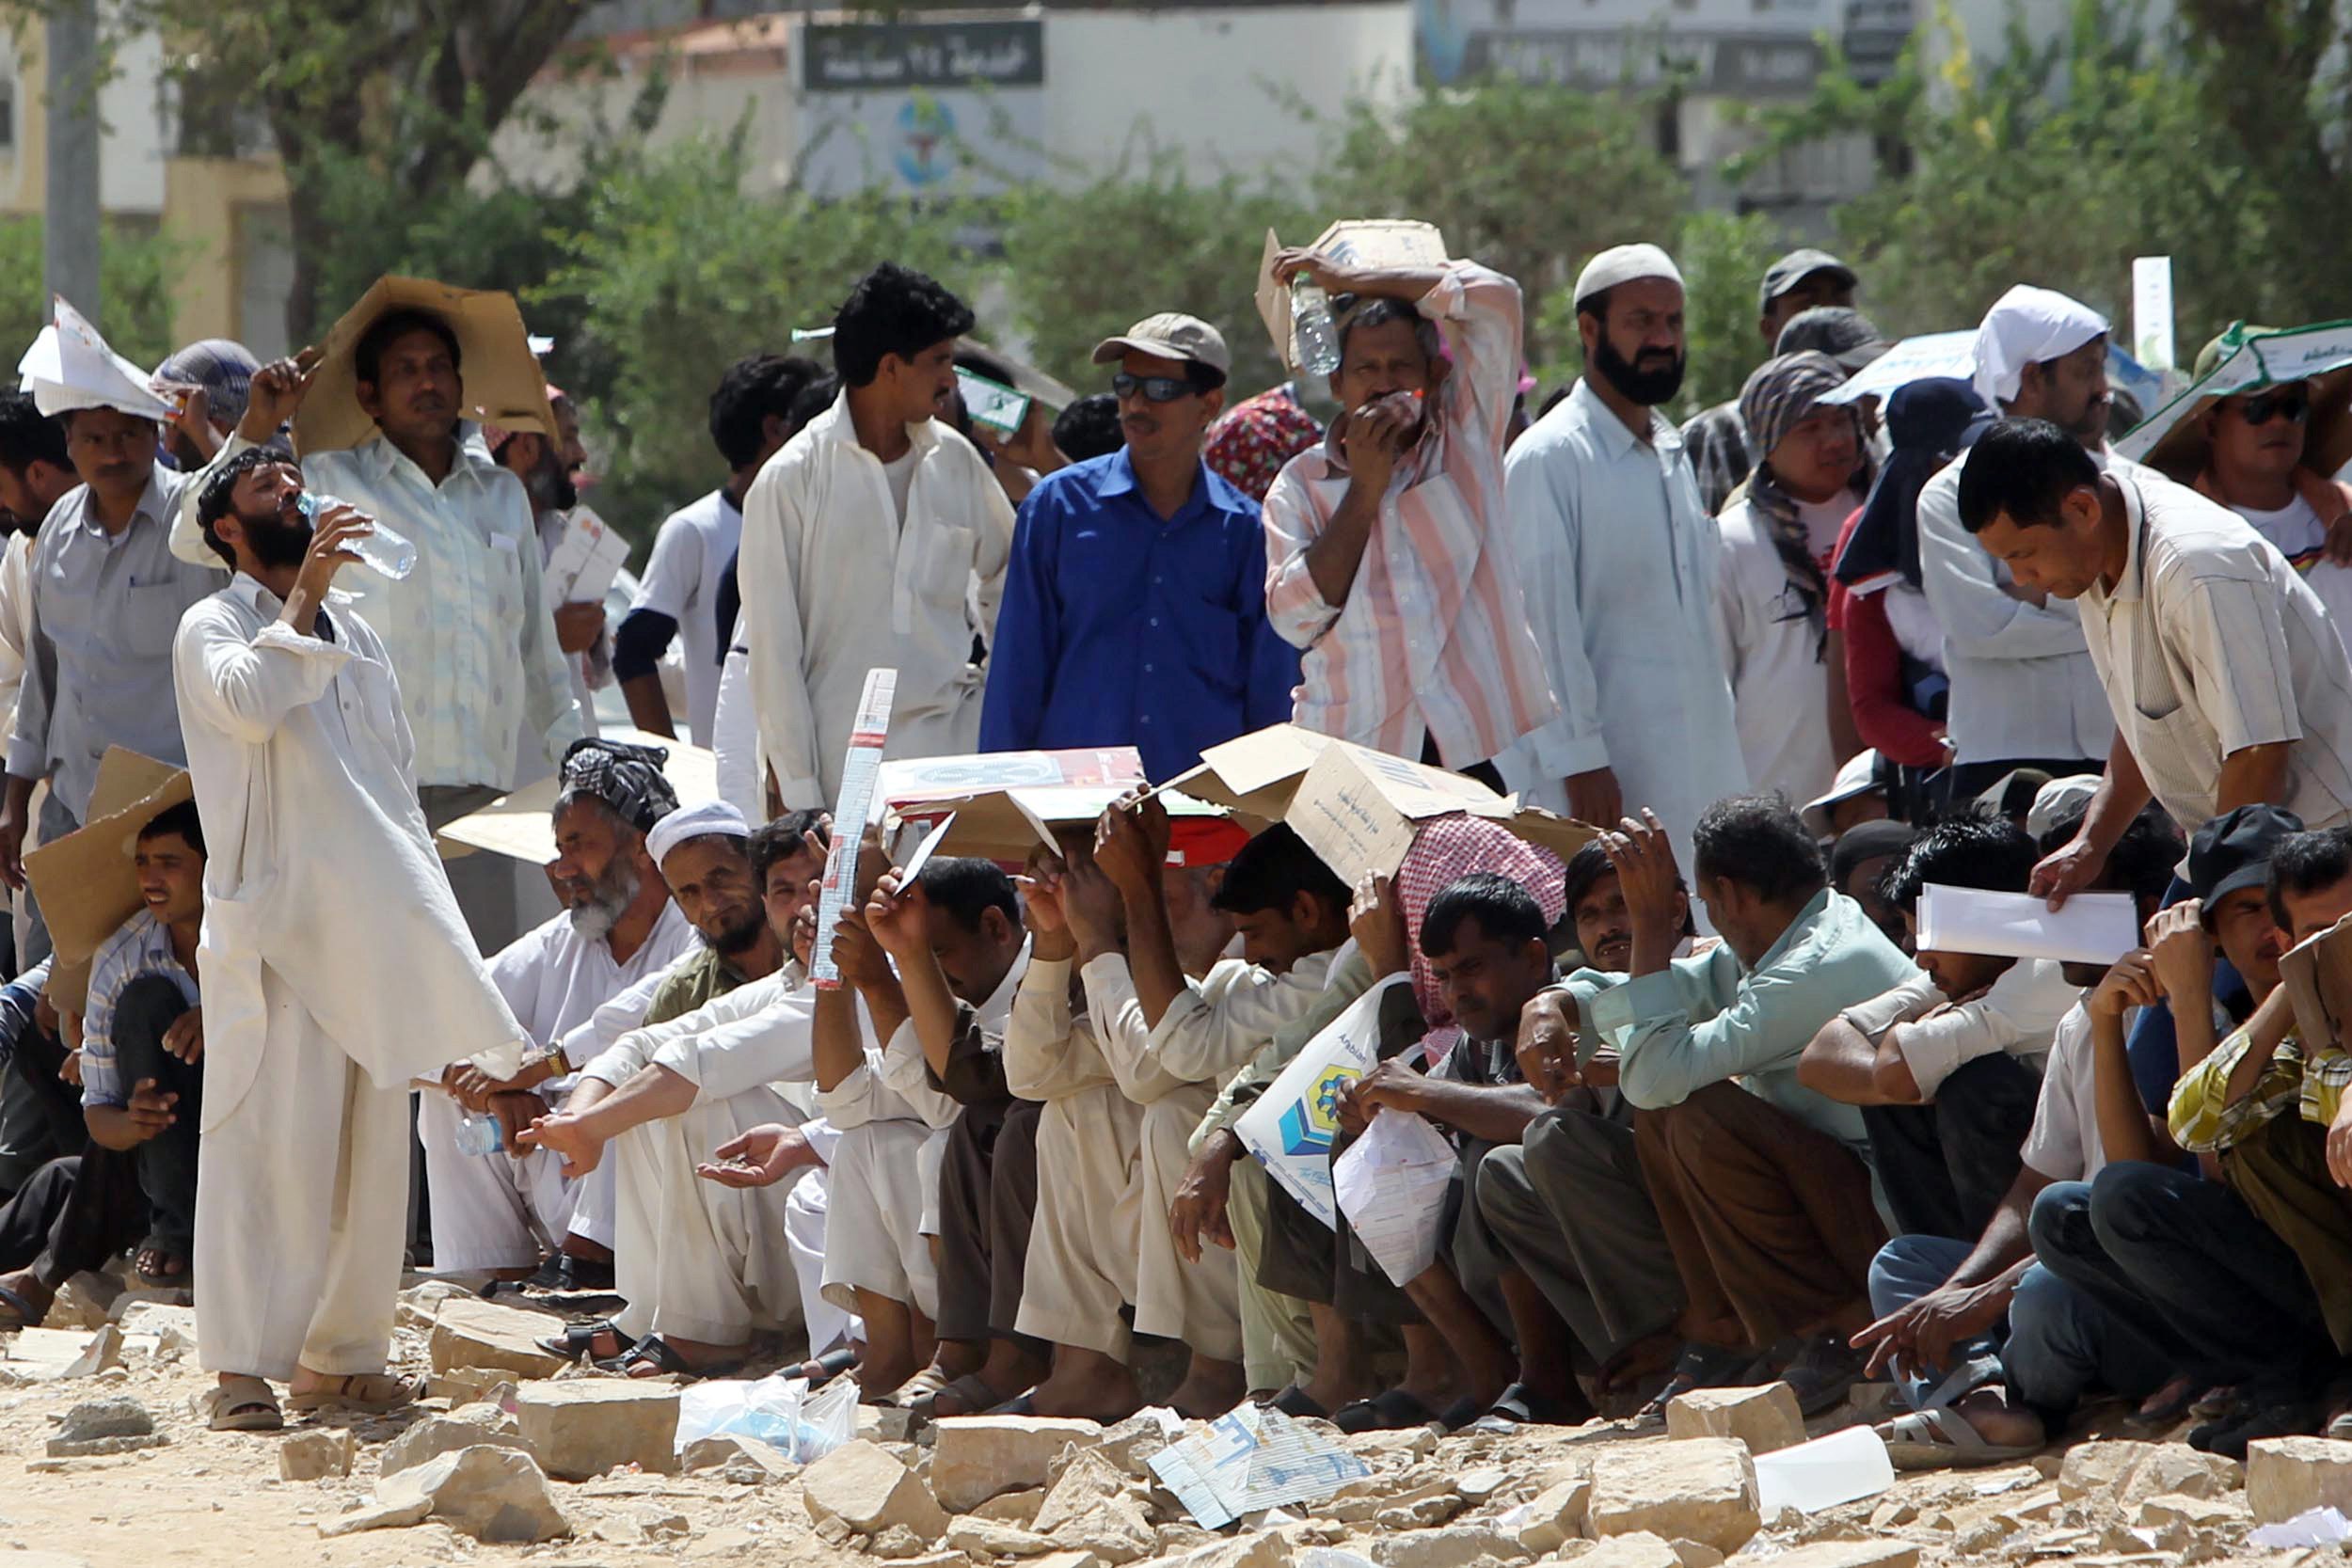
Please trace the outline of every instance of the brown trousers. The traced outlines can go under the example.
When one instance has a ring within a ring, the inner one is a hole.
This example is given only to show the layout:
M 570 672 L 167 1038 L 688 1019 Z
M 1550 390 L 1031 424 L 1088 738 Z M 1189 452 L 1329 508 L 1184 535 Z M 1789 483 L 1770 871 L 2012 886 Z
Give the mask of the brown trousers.
M 1751 1345 L 1762 1349 L 1789 1335 L 1812 1331 L 1836 1313 L 1867 1299 L 1868 1266 L 1887 1236 L 1872 1201 L 1869 1170 L 1850 1148 L 1727 1080 L 1698 1090 L 1676 1106 L 1635 1113 L 1635 1139 L 1643 1172 L 1684 1286 L 1693 1326 L 1738 1323 Z
M 2291 1105 L 2251 1137 L 2221 1152 L 2223 1177 L 2262 1222 L 2293 1249 L 2315 1290 L 2331 1338 L 2339 1354 L 2352 1354 L 2352 1196 L 2335 1183 L 2326 1161 L 2326 1128 L 2304 1120 Z

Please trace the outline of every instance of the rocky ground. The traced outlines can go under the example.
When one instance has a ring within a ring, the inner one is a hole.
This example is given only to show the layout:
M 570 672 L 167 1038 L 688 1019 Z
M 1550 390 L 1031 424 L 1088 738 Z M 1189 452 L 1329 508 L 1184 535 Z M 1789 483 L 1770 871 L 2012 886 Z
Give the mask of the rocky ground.
M 194 1568 L 274 1560 L 350 1568 L 516 1559 L 548 1567 L 742 1560 L 774 1567 L 888 1560 L 910 1568 L 1106 1568 L 1180 1560 L 1188 1568 L 1498 1568 L 1574 1561 L 1581 1568 L 1708 1568 L 1726 1560 L 1795 1568 L 2341 1561 L 2342 1548 L 2265 1549 L 2249 1544 L 2249 1530 L 2328 1502 L 2352 1512 L 2352 1444 L 2303 1438 L 2259 1446 L 2244 1468 L 2183 1445 L 2085 1437 L 2027 1465 L 1899 1477 L 1892 1488 L 1835 1507 L 1760 1517 L 1755 1457 L 1865 1419 L 1876 1391 L 1806 1433 L 1783 1387 L 1692 1401 L 1663 1432 L 1607 1425 L 1445 1438 L 1426 1430 L 1348 1439 L 1315 1422 L 1298 1430 L 1346 1449 L 1372 1472 L 1328 1495 L 1203 1530 L 1147 1465 L 1180 1432 L 1151 1413 L 1106 1431 L 1082 1422 L 975 1417 L 908 1435 L 899 1413 L 861 1409 L 858 1440 L 803 1469 L 758 1441 L 711 1438 L 674 1454 L 678 1390 L 563 1369 L 532 1345 L 548 1314 L 483 1301 L 437 1280 L 405 1291 L 394 1354 L 403 1369 L 430 1377 L 432 1398 L 397 1418 L 300 1418 L 282 1434 L 210 1433 L 191 1407 L 210 1381 L 195 1368 L 193 1310 L 157 1293 L 70 1289 L 44 1328 L 0 1339 L 0 1568 L 99 1568 L 163 1560 Z

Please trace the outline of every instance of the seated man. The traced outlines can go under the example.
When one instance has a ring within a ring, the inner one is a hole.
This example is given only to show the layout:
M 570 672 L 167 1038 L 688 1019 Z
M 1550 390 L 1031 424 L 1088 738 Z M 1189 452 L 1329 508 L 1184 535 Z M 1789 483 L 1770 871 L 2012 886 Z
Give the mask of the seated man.
M 988 860 L 934 857 L 909 886 L 885 874 L 866 909 L 867 928 L 895 962 L 911 1016 L 901 1032 L 912 1031 L 927 1077 L 961 1107 L 948 1133 L 939 1181 L 937 1351 L 932 1367 L 899 1391 L 924 1415 L 978 1414 L 1028 1388 L 1047 1370 L 1047 1346 L 1016 1331 L 1038 1185 L 1037 1136 L 1041 1104 L 1016 1096 L 1008 1080 L 1003 1042 L 1028 956 L 1018 893 L 1009 876 Z
M 1673 959 L 1679 938 L 1673 845 L 1653 814 L 1607 836 L 1633 923 L 1632 978 L 1594 1002 L 1594 1022 L 1617 1044 L 1620 1091 L 1634 1104 L 1637 1151 L 1685 1289 L 1684 1353 L 1659 1402 L 1689 1388 L 1740 1380 L 1783 1338 L 1800 1340 L 1796 1354 L 1780 1371 L 1808 1416 L 1835 1406 L 1863 1371 L 1849 1337 L 1867 1323 L 1867 1269 L 1884 1234 L 1873 1202 L 1860 1115 L 1801 1085 L 1795 1070 L 1804 1046 L 1840 1009 L 1881 994 L 1915 971 L 1853 901 L 1828 890 L 1817 846 L 1786 801 L 1750 795 L 1719 801 L 1703 813 L 1693 832 L 1695 888 L 1724 944 L 1703 958 Z
M 1833 890 L 1855 900 L 1882 931 L 1899 946 L 1906 941 L 1906 928 L 1900 912 L 1886 901 L 1880 891 L 1883 878 L 1902 857 L 1917 835 L 1910 825 L 1885 818 L 1859 824 L 1841 833 L 1829 851 L 1830 883 Z
M 134 1151 L 149 1214 L 147 1234 L 133 1263 L 140 1283 L 156 1288 L 187 1288 L 193 1249 L 199 1124 L 201 1117 L 203 1023 L 194 970 L 203 911 L 204 838 L 195 804 L 189 800 L 151 818 L 136 835 L 135 860 L 144 906 L 94 953 L 80 1047 L 83 1102 L 91 1141 L 106 1150 Z
M 1845 1010 L 1808 1043 L 1799 1065 L 1799 1083 L 1832 1100 L 1861 1107 L 1873 1162 L 1896 1224 L 1901 1233 L 1979 1234 L 2013 1181 L 2040 1088 L 2040 1063 L 2051 1048 L 2055 1028 L 2078 997 L 2056 962 L 1922 949 L 1915 954 L 1921 972 L 1879 998 Z M 2038 854 L 2030 837 L 2005 820 L 1963 816 L 1939 824 L 1917 840 L 1880 885 L 1903 920 L 1907 944 L 1916 943 L 1918 900 L 1928 884 L 2024 894 Z
M 551 819 L 558 854 L 548 873 L 567 909 L 490 959 L 490 974 L 537 1048 L 516 1079 L 493 1082 L 464 1063 L 447 1071 L 441 1092 L 422 1095 L 417 1116 L 434 1218 L 434 1263 L 439 1273 L 487 1271 L 504 1279 L 526 1279 L 555 1251 L 561 1284 L 580 1280 L 581 1261 L 609 1263 L 610 1253 L 571 1232 L 581 1186 L 563 1180 L 559 1155 L 517 1143 L 515 1136 L 568 1096 L 579 1067 L 564 1054 L 565 1038 L 628 988 L 686 958 L 696 946 L 695 929 L 676 906 L 646 846 L 645 834 L 678 804 L 657 751 L 583 738 L 566 752 Z M 496 1115 L 508 1133 L 503 1148 L 489 1156 L 466 1153 L 456 1142 L 461 1117 L 468 1113 Z M 612 1166 L 592 1173 L 587 1185 L 610 1188 Z M 611 1212 L 609 1190 L 598 1207 Z
M 1134 1331 L 1181 1340 L 1192 1350 L 1191 1370 L 1168 1402 L 1187 1418 L 1211 1418 L 1231 1408 L 1243 1392 L 1236 1264 L 1229 1256 L 1184 1257 L 1165 1222 L 1190 1161 L 1191 1137 L 1225 1079 L 1321 999 L 1335 950 L 1347 935 L 1348 890 L 1291 829 L 1279 824 L 1249 840 L 1229 864 L 1212 904 L 1232 915 L 1243 943 L 1243 958 L 1222 959 L 1198 983 L 1185 978 L 1173 939 L 1165 874 L 1170 830 L 1164 809 L 1148 798 L 1136 806 L 1123 801 L 1104 814 L 1098 831 L 1097 862 L 1121 895 L 1128 951 L 1084 954 L 1093 1006 L 1118 1016 L 1131 1004 L 1148 1035 L 1143 1062 L 1185 1085 L 1146 1106 L 1142 1132 L 1145 1184 Z
M 608 1322 L 577 1324 L 549 1345 L 561 1354 L 628 1357 L 632 1375 L 707 1371 L 739 1359 L 759 1322 L 787 1324 L 804 1306 L 794 1267 L 807 1232 L 790 1203 L 820 1159 L 826 1130 L 786 1089 L 811 1080 L 810 995 L 786 945 L 811 896 L 805 831 L 748 832 L 741 816 L 724 804 L 704 803 L 670 812 L 647 836 L 647 850 L 706 946 L 667 972 L 644 1007 L 644 1022 L 586 1063 L 564 1110 L 535 1119 L 524 1141 L 562 1155 L 567 1178 L 587 1176 L 612 1149 L 615 1162 L 615 1275 L 627 1308 Z M 816 1350 L 847 1329 L 808 1315 Z M 781 1124 L 799 1129 L 791 1137 L 746 1141 Z M 731 1164 L 706 1180 L 701 1168 L 715 1157 Z

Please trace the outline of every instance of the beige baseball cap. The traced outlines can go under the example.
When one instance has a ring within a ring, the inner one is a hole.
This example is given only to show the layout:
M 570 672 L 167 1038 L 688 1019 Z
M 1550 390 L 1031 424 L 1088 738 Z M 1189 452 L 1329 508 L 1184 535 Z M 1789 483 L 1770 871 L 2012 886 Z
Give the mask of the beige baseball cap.
M 1231 371 L 1231 355 L 1224 339 L 1216 327 L 1194 316 L 1178 312 L 1160 312 L 1136 323 L 1126 334 L 1105 340 L 1096 346 L 1091 358 L 1096 364 L 1112 362 L 1130 352 L 1200 364 L 1226 374 Z

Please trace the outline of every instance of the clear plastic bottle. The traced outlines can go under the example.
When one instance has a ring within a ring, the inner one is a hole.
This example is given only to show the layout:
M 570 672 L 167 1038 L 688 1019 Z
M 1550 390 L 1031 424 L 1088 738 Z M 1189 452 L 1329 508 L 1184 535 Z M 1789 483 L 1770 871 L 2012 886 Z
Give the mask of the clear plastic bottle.
M 347 546 L 362 562 L 389 579 L 401 580 L 413 571 L 419 555 L 413 543 L 371 515 L 369 531 L 354 537 Z M 298 506 L 314 526 L 326 513 L 337 507 L 353 505 L 337 497 L 305 490 L 298 499 Z
M 1292 284 L 1292 308 L 1294 341 L 1300 370 L 1308 374 L 1327 375 L 1337 372 L 1341 363 L 1341 350 L 1327 293 L 1322 286 L 1301 278 Z
M 505 1147 L 503 1129 L 498 1117 L 489 1114 L 469 1113 L 461 1119 L 455 1139 L 459 1151 L 479 1156 L 485 1156 L 501 1152 Z

